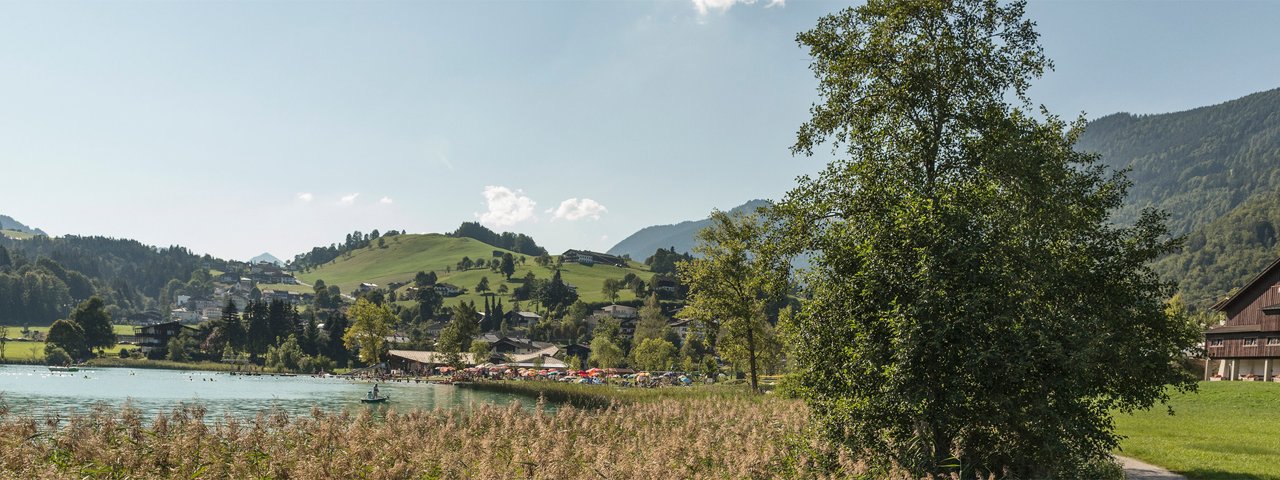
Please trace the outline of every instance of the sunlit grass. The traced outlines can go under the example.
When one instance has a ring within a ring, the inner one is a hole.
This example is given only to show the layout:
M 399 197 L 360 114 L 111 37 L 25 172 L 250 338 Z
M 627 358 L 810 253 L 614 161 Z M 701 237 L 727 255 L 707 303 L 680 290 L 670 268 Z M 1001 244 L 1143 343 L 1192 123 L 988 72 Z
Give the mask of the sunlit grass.
M 1169 415 L 1167 409 L 1159 407 L 1151 411 L 1115 417 L 1118 433 L 1129 437 L 1121 442 L 1121 454 L 1159 465 L 1194 479 L 1280 479 L 1280 383 L 1242 382 L 1201 382 L 1198 393 L 1174 395 L 1171 402 L 1175 415 Z

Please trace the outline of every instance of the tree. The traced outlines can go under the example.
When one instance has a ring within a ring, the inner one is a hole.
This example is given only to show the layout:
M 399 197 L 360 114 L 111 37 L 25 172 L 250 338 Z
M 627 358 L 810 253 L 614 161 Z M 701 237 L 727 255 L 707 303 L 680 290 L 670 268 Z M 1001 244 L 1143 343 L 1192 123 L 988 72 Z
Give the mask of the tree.
M 500 296 L 504 296 L 508 294 L 509 290 L 508 286 L 504 283 L 505 284 L 500 284 L 497 289 L 497 294 Z
M 483 295 L 490 290 L 489 283 L 487 276 L 482 276 L 482 277 L 476 286 L 475 291 Z
M 590 345 L 591 352 L 588 360 L 590 364 L 602 368 L 611 368 L 619 366 L 622 362 L 624 355 L 620 347 L 608 336 L 595 336 Z
M 632 356 L 638 368 L 651 371 L 663 371 L 670 370 L 676 357 L 676 347 L 670 342 L 661 338 L 647 338 L 633 348 Z
M 4 325 L 0 325 L 0 361 L 3 361 L 5 358 L 5 350 L 7 343 L 9 333 L 9 327 Z
M 504 253 L 501 259 L 500 271 L 508 281 L 515 272 L 515 263 L 513 257 L 510 253 Z
M 68 320 L 57 320 L 49 328 L 46 340 L 47 344 L 61 349 L 74 359 L 81 359 L 89 356 L 89 349 L 86 342 L 83 328 L 76 322 Z
M 343 342 L 348 349 L 359 349 L 359 359 L 367 365 L 372 365 L 380 362 L 387 349 L 386 337 L 392 333 L 391 327 L 395 322 L 395 316 L 387 305 L 376 305 L 364 299 L 360 299 L 349 309 L 348 314 L 352 321 L 343 338 Z
M 603 283 L 602 292 L 606 298 L 610 300 L 610 302 L 616 302 L 618 297 L 618 293 L 621 288 L 620 282 L 614 279 L 606 279 Z
M 493 350 L 488 342 L 480 341 L 473 341 L 470 346 L 469 351 L 471 354 L 474 362 L 478 364 L 487 362 L 489 357 L 493 354 Z
M 57 346 L 52 346 L 52 345 L 45 349 L 45 364 L 53 366 L 65 366 L 71 364 L 73 361 L 70 355 L 63 349 Z
M 246 345 L 246 332 L 235 303 L 229 299 L 226 305 L 223 309 L 218 326 L 227 342 L 234 350 L 244 350 Z
M 711 215 L 711 225 L 697 233 L 698 244 L 694 249 L 702 258 L 679 262 L 677 266 L 681 280 L 690 286 L 688 303 L 682 314 L 713 327 L 718 352 L 724 358 L 748 370 L 752 391 L 758 391 L 758 372 L 776 359 L 777 342 L 766 316 L 768 306 L 784 295 L 787 287 L 785 267 L 777 256 L 764 256 L 766 227 L 756 215 L 736 214 L 714 211 Z
M 667 319 L 663 314 L 661 307 L 657 299 L 656 295 L 650 295 L 645 301 L 644 305 L 638 311 L 639 319 L 633 334 L 632 345 L 637 346 L 641 344 L 645 339 L 654 338 L 665 338 L 668 330 Z
M 105 348 L 117 344 L 110 316 L 104 309 L 105 305 L 100 297 L 94 296 L 80 304 L 72 314 L 70 318 L 83 329 L 86 348 Z
M 1121 174 L 1108 174 L 1095 158 L 1072 148 L 1080 130 L 1045 111 L 1030 113 L 1008 103 L 1013 97 L 1029 108 L 1026 88 L 1050 65 L 1039 46 L 1033 23 L 1023 18 L 1024 3 L 969 0 L 942 2 L 874 0 L 826 17 L 797 40 L 809 50 L 821 97 L 800 129 L 792 152 L 806 155 L 827 141 L 842 155 L 815 178 L 804 177 L 779 205 L 775 218 L 780 234 L 764 244 L 790 254 L 811 253 L 802 306 L 788 329 L 800 390 L 825 434 L 860 453 L 872 468 L 902 467 L 912 477 L 999 475 L 1014 478 L 1095 478 L 1098 462 L 1108 462 L 1117 441 L 1110 414 L 1148 408 L 1167 398 L 1169 384 L 1179 390 L 1193 390 L 1192 378 L 1173 363 L 1199 334 L 1164 314 L 1164 300 L 1173 292 L 1147 265 L 1171 249 L 1161 214 L 1147 210 L 1132 225 L 1110 223 L 1110 213 L 1122 203 L 1129 183 Z
M 306 355 L 302 350 L 295 335 L 291 335 L 279 344 L 268 349 L 264 363 L 266 367 L 273 368 L 277 371 L 296 371 L 301 369 L 301 365 Z

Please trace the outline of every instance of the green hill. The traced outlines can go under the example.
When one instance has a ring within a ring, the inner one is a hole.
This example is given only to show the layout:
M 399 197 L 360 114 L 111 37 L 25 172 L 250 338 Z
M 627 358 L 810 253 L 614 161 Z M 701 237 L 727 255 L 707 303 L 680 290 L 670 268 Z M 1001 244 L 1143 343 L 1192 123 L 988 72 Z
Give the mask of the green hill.
M 1178 281 L 1187 301 L 1204 307 L 1237 287 L 1280 255 L 1276 248 L 1276 227 L 1280 222 L 1280 89 L 1253 94 L 1220 104 L 1167 114 L 1137 116 L 1121 112 L 1089 122 L 1077 146 L 1081 151 L 1100 153 L 1103 162 L 1114 168 L 1129 168 L 1134 187 L 1115 219 L 1122 224 L 1131 223 L 1143 208 L 1154 207 L 1167 211 L 1172 234 L 1188 236 L 1185 250 L 1156 262 L 1155 269 L 1167 278 Z
M 464 295 L 446 299 L 446 306 L 465 300 L 483 304 L 483 297 L 473 291 L 481 278 L 487 277 L 494 292 L 505 282 L 512 291 L 520 285 L 519 281 L 529 272 L 542 279 L 551 278 L 553 269 L 536 266 L 531 256 L 522 266 L 518 262 L 511 282 L 506 282 L 501 273 L 492 272 L 488 268 L 457 271 L 456 264 L 464 257 L 487 260 L 493 258 L 493 252 L 512 253 L 517 259 L 522 255 L 468 238 L 453 237 L 437 234 L 404 234 L 385 238 L 384 249 L 374 245 L 353 251 L 319 267 L 296 274 L 299 279 L 310 284 L 321 278 L 329 285 L 338 285 L 344 293 L 351 293 L 362 283 L 372 283 L 384 286 L 393 282 L 410 283 L 418 271 L 435 271 L 440 283 L 449 283 L 468 290 Z M 589 302 L 606 300 L 601 292 L 605 279 L 620 279 L 628 273 L 634 273 L 647 281 L 652 274 L 646 270 L 602 265 L 588 266 L 576 264 L 564 264 L 561 273 L 563 281 L 578 288 L 579 298 Z M 635 297 L 628 291 L 622 291 L 618 300 L 631 300 Z M 510 309 L 510 300 L 503 301 Z

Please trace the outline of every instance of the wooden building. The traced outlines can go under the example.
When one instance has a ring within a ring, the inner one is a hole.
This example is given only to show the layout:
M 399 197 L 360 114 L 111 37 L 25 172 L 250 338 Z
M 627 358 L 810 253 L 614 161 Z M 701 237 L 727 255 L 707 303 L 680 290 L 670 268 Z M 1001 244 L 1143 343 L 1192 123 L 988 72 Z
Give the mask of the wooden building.
M 1224 324 L 1212 327 L 1205 332 L 1205 348 L 1207 356 L 1205 376 L 1207 380 L 1237 380 L 1280 381 L 1276 376 L 1280 359 L 1280 260 L 1276 260 L 1230 297 L 1217 303 L 1213 308 L 1225 314 L 1227 319 Z

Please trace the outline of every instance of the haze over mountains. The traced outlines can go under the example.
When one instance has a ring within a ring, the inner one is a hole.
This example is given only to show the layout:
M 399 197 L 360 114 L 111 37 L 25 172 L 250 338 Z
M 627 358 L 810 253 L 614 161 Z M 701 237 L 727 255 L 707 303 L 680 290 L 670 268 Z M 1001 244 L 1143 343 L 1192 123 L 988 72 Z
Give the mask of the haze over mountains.
M 29 227 L 7 215 L 0 215 L 0 230 L 10 230 L 25 233 L 43 235 L 47 234 L 38 228 L 33 228 Z
M 619 256 L 628 255 L 637 261 L 641 261 L 650 256 L 659 248 L 670 248 L 674 247 L 674 251 L 680 253 L 691 252 L 696 242 L 695 236 L 698 231 L 710 225 L 710 219 L 705 218 L 698 220 L 690 220 L 668 225 L 659 225 L 646 227 L 630 235 L 609 249 L 606 253 Z M 772 204 L 767 200 L 755 199 L 731 209 L 730 212 L 749 212 Z

